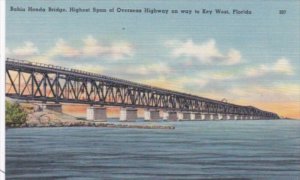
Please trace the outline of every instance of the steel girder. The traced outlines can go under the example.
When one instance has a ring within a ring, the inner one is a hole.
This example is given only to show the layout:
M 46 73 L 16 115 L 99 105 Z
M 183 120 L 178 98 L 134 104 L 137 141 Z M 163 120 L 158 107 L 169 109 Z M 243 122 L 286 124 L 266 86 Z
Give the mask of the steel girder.
M 96 105 L 103 105 L 129 107 L 150 108 L 208 113 L 232 114 L 250 116 L 257 116 L 270 119 L 279 118 L 277 114 L 261 110 L 251 106 L 241 106 L 229 103 L 169 90 L 150 86 L 110 77 L 88 72 L 56 66 L 17 60 L 7 59 L 6 64 L 6 96 L 8 97 L 26 100 L 30 100 L 47 102 L 47 101 L 59 103 L 72 103 Z

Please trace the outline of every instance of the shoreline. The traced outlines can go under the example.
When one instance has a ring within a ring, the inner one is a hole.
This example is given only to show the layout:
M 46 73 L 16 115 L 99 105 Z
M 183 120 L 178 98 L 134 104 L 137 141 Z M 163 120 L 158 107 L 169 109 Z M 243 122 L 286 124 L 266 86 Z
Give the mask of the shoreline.
M 66 124 L 63 123 L 59 124 L 25 124 L 18 126 L 14 127 L 10 127 L 6 126 L 6 129 L 13 128 L 40 128 L 59 127 L 90 127 L 109 128 L 125 128 L 144 129 L 171 129 L 169 130 L 175 129 L 175 126 L 165 125 L 151 125 L 147 124 L 143 125 L 129 124 L 118 124 L 102 122 L 87 122 L 82 121 L 78 122 L 74 122 Z

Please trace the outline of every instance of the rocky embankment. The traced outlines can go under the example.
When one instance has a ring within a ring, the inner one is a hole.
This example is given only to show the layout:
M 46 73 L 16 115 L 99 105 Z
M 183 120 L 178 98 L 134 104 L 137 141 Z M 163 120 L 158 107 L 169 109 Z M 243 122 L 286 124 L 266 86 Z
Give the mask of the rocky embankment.
M 75 117 L 66 114 L 53 111 L 49 110 L 43 110 L 41 109 L 37 106 L 29 104 L 22 104 L 21 106 L 23 107 L 28 114 L 26 122 L 19 127 L 96 127 L 119 128 L 128 128 L 151 129 L 175 129 L 175 126 L 160 125 L 146 124 L 148 123 L 142 124 L 137 124 L 115 123 L 103 122 L 97 121 L 93 121 L 81 120 Z

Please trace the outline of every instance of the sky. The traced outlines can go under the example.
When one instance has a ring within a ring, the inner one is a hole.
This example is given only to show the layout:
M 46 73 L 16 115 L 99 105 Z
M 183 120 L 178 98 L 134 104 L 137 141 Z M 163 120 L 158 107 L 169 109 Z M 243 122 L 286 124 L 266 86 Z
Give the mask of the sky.
M 287 116 L 293 118 L 300 118 L 300 12 L 300 1 L 225 1 L 221 0 L 209 1 L 133 1 L 129 4 L 124 1 L 80 1 L 58 0 L 54 1 L 18 0 L 7 0 L 6 53 L 7 57 L 51 64 L 93 72 L 151 85 L 206 97 L 218 100 L 225 98 L 228 102 L 243 105 L 252 105 L 265 110 L 275 112 L 282 116 Z M 153 9 L 168 10 L 168 14 L 161 14 L 117 12 L 117 8 L 124 9 L 141 9 L 148 8 Z M 70 7 L 86 9 L 87 8 L 107 9 L 106 13 L 85 12 L 78 13 L 69 11 Z M 46 12 L 28 12 L 27 7 L 45 8 Z M 68 12 L 47 12 L 47 7 L 64 9 Z M 251 14 L 233 14 L 233 9 L 251 11 Z M 216 14 L 215 9 L 228 10 L 229 14 Z M 9 11 L 13 7 L 25 8 L 27 11 Z M 212 14 L 202 14 L 203 9 L 212 10 Z M 181 10 L 192 10 L 193 14 L 181 13 Z M 279 10 L 286 10 L 285 14 L 280 14 Z M 199 14 L 195 14 L 194 10 L 200 10 Z M 178 13 L 172 13 L 171 10 L 178 10 Z M 115 12 L 109 12 L 113 7 Z

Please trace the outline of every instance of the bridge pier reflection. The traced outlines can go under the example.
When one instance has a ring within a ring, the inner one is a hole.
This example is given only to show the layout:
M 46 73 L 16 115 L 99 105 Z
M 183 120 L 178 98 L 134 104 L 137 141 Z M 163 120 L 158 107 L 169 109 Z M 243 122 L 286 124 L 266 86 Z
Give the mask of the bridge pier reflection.
M 107 120 L 107 116 L 106 109 L 105 107 L 93 106 L 91 106 L 87 108 L 87 120 L 98 120 L 105 121 Z

